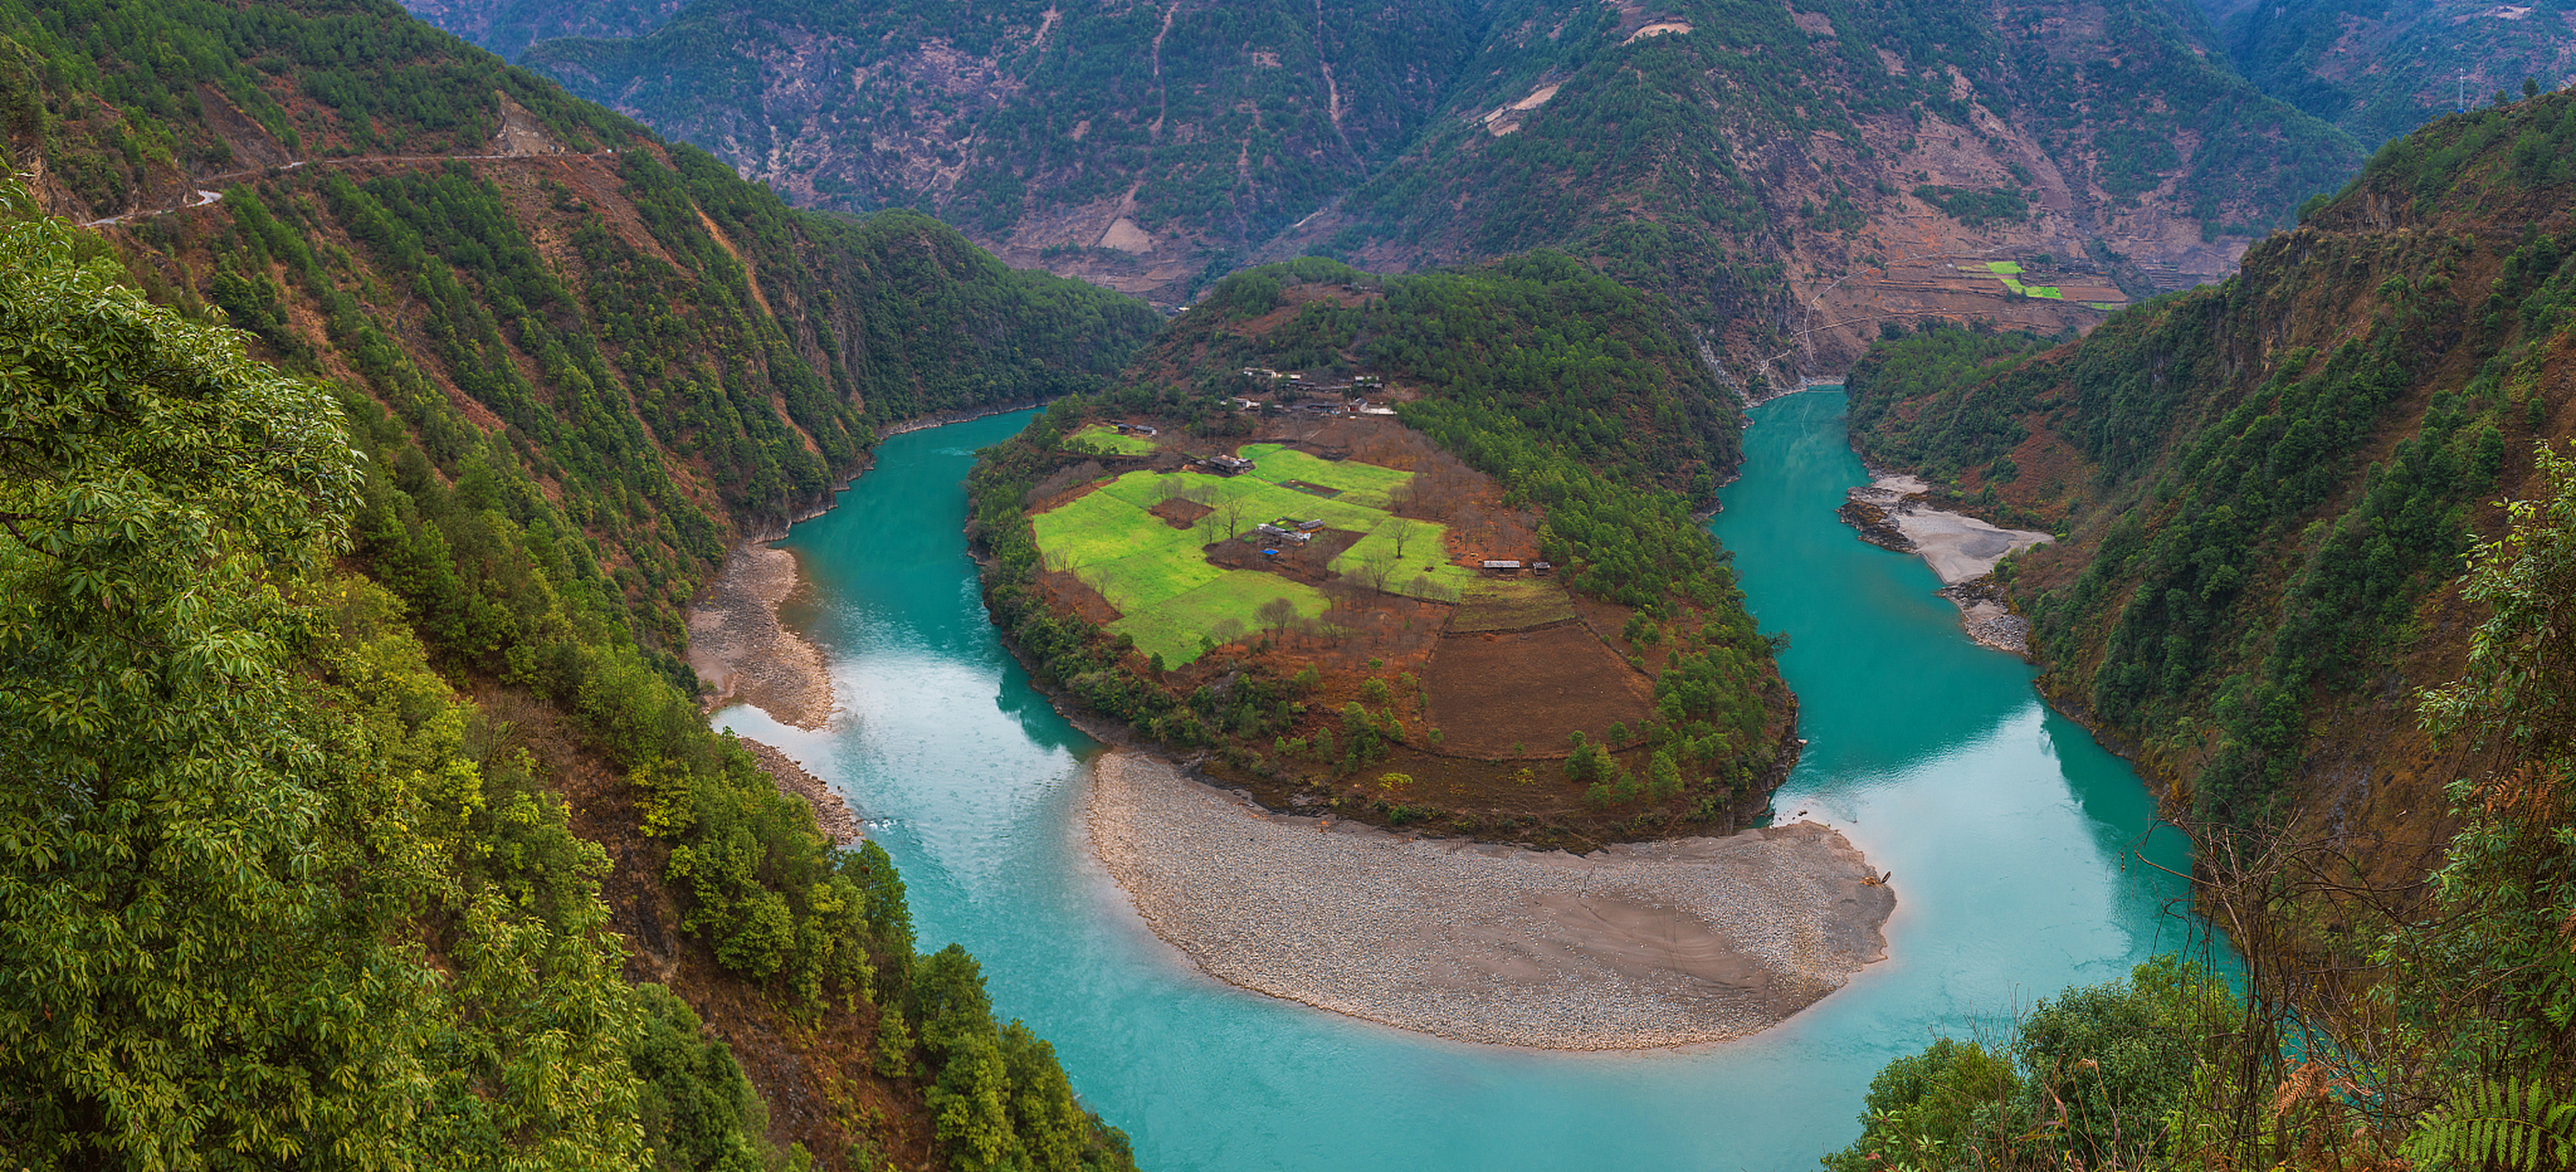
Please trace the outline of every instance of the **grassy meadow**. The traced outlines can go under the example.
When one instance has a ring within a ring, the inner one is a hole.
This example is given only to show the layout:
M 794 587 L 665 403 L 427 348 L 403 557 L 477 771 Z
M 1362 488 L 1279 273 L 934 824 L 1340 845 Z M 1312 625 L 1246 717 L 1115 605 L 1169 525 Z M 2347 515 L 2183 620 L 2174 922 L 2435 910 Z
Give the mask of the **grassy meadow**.
M 1049 566 L 1074 572 L 1122 613 L 1107 629 L 1133 638 L 1140 653 L 1162 655 L 1167 666 L 1178 666 L 1199 656 L 1202 636 L 1221 645 L 1267 626 L 1259 611 L 1274 599 L 1286 599 L 1301 619 L 1322 616 L 1329 606 L 1322 590 L 1281 574 L 1222 568 L 1208 563 L 1203 548 L 1278 519 L 1322 519 L 1327 527 L 1364 535 L 1330 564 L 1356 585 L 1375 586 L 1371 564 L 1387 565 L 1386 591 L 1434 599 L 1454 599 L 1474 579 L 1471 571 L 1447 563 L 1445 526 L 1392 516 L 1392 495 L 1411 480 L 1411 473 L 1352 461 L 1328 461 L 1275 444 L 1252 444 L 1240 450 L 1257 468 L 1235 477 L 1142 470 L 1127 473 L 1031 519 L 1036 538 Z M 1148 510 L 1177 492 L 1212 508 L 1189 529 L 1176 528 Z M 1329 496 L 1285 486 L 1291 480 L 1336 492 Z M 1399 523 L 1404 529 L 1404 555 L 1399 568 L 1394 552 Z
M 1151 438 L 1120 432 L 1111 424 L 1094 423 L 1073 433 L 1067 439 L 1087 444 L 1102 452 L 1120 455 L 1149 455 L 1158 449 L 1157 441 Z

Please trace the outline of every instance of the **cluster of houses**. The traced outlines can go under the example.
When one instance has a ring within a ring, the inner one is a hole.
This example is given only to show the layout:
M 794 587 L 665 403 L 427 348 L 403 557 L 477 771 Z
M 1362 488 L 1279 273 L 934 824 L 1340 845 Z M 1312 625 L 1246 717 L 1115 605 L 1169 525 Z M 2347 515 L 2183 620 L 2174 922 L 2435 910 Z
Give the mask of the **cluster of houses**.
M 1218 454 L 1201 458 L 1195 463 L 1221 475 L 1232 476 L 1254 469 L 1256 465 L 1254 461 L 1226 454 Z
M 1498 576 L 1516 576 L 1525 569 L 1534 574 L 1543 575 L 1551 573 L 1554 568 L 1552 562 L 1544 560 L 1526 562 L 1516 559 L 1487 559 L 1480 562 L 1480 568 L 1486 573 Z
M 1310 540 L 1314 532 L 1324 527 L 1326 523 L 1323 519 L 1296 520 L 1289 518 L 1281 518 L 1271 522 L 1266 522 L 1256 526 L 1256 532 L 1261 538 L 1302 544 Z
M 1260 552 L 1266 557 L 1278 557 L 1282 545 L 1303 545 L 1311 540 L 1315 531 L 1324 527 L 1326 523 L 1323 519 L 1298 520 L 1284 517 L 1257 525 L 1254 532 L 1246 536 L 1246 540 L 1265 546 Z
M 1113 425 L 1119 433 L 1150 437 L 1159 435 L 1157 428 L 1147 424 L 1127 422 L 1118 422 Z
M 1244 377 L 1285 384 L 1283 395 L 1290 399 L 1344 392 L 1350 396 L 1343 402 L 1324 400 L 1280 405 L 1292 411 L 1331 416 L 1354 415 L 1394 415 L 1393 408 L 1372 405 L 1365 396 L 1384 390 L 1384 377 L 1376 374 L 1359 374 L 1335 383 L 1310 381 L 1300 372 L 1283 372 L 1263 367 L 1245 367 L 1240 372 Z M 1258 410 L 1269 404 L 1269 400 L 1252 397 L 1233 397 L 1230 402 L 1239 410 Z
M 1305 402 L 1286 408 L 1290 411 L 1329 416 L 1369 415 L 1390 416 L 1397 414 L 1393 408 L 1372 404 L 1368 399 L 1356 397 L 1343 402 Z M 1265 406 L 1265 400 L 1245 397 L 1236 397 L 1230 401 L 1238 410 L 1253 411 Z

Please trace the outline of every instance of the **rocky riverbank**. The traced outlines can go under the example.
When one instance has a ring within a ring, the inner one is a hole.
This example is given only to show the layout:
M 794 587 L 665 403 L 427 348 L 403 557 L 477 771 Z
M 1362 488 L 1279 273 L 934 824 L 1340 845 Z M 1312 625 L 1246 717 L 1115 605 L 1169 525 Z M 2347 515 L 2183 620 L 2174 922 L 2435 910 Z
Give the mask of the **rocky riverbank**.
M 1982 646 L 2028 656 L 2028 621 L 2010 610 L 2004 590 L 1988 576 L 1997 563 L 2014 552 L 2054 540 L 2048 533 L 2001 528 L 1974 517 L 1929 507 L 1921 497 L 1928 485 L 1913 476 L 1879 473 L 1871 484 L 1850 489 L 1839 513 L 1866 541 L 1895 551 L 1919 554 L 1945 584 L 1939 592 L 1959 606 L 1967 633 Z
M 794 557 L 790 552 L 747 541 L 733 549 L 725 566 L 689 615 L 690 645 L 687 658 L 693 670 L 716 690 L 706 703 L 709 711 L 738 702 L 758 707 L 781 722 L 809 730 L 821 728 L 836 709 L 832 686 L 819 648 L 778 621 L 778 608 L 801 583 Z
M 1758 1032 L 1828 994 L 1886 952 L 1882 930 L 1895 895 L 1838 832 L 1811 822 L 1705 838 L 1611 847 L 1587 856 L 1399 835 L 1352 822 L 1271 813 L 1237 794 L 1188 779 L 1167 762 L 1143 753 L 1113 749 L 1094 763 L 1088 814 L 1094 850 L 1150 926 L 1213 976 L 1248 989 L 1373 1021 L 1464 1041 L 1569 1050 L 1637 1049 L 1722 1041 Z
M 804 800 L 814 813 L 816 824 L 828 841 L 837 846 L 851 846 L 865 838 L 860 823 L 843 796 L 774 746 L 745 737 L 737 737 L 744 747 L 770 776 L 780 792 Z

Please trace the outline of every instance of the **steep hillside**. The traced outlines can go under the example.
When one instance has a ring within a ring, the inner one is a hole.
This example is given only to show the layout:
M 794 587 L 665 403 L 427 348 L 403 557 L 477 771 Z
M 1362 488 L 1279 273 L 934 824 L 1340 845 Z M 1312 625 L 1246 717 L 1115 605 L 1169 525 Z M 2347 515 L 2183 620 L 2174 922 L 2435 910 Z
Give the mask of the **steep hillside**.
M 350 730 L 285 770 L 274 808 L 341 812 L 262 825 L 262 859 L 315 858 L 397 959 L 471 1022 L 487 1002 L 510 1013 L 423 1049 L 406 1033 L 436 1019 L 388 1012 L 367 1040 L 436 1085 L 457 1138 L 541 1127 L 489 1104 L 567 1111 L 562 1149 L 664 1142 L 702 1118 L 708 1151 L 664 1147 L 671 1167 L 784 1161 L 796 1142 L 828 1168 L 1033 1149 L 1116 1166 L 1124 1150 L 1078 1111 L 1039 1042 L 992 1021 L 968 956 L 914 958 L 897 885 L 879 855 L 833 849 L 742 749 L 703 728 L 679 615 L 734 540 L 810 508 L 860 466 L 880 424 L 1096 387 L 1160 322 L 1143 306 L 1079 283 L 1010 272 L 934 220 L 902 212 L 861 220 L 792 211 L 701 152 L 672 146 L 383 4 L 322 1 L 250 7 L 213 3 L 0 4 L 0 129 L 33 200 L 13 198 L 11 276 L 38 299 L 112 273 L 163 308 L 111 291 L 94 297 L 132 320 L 107 352 L 139 370 L 134 392 L 98 393 L 81 380 L 105 361 L 56 355 L 68 334 L 13 300 L 8 387 L 12 434 L 7 479 L 11 607 L 78 597 L 156 565 L 161 544 L 210 540 L 206 591 L 248 575 L 251 644 L 202 647 L 204 670 L 251 673 L 286 699 L 176 748 L 145 734 L 164 719 L 108 694 L 106 728 L 167 751 L 133 770 L 97 754 L 98 720 L 11 697 L 3 752 L 95 761 L 97 787 L 135 786 L 299 723 Z M 23 1029 L 10 1035 L 0 1145 L 111 1143 L 101 1089 L 46 1067 Z M 93 867 L 111 892 L 153 851 L 58 853 L 22 829 L 60 824 L 43 772 L 9 768 L 9 891 L 82 890 L 55 870 Z M 219 488 L 220 515 L 190 530 L 203 457 L 311 462 L 331 490 Z M 31 673 L 92 632 L 65 603 L 7 620 L 10 661 Z M 239 346 L 285 370 L 288 405 L 233 406 L 218 393 L 262 364 L 224 357 L 220 379 L 175 374 Z M 186 660 L 61 673 L 69 688 L 194 687 Z M 276 524 L 309 502 L 303 563 L 229 534 Z M 1000 1099 L 1031 1092 L 1020 1116 L 928 1112 L 933 1093 Z M 164 417 L 222 428 L 296 425 L 296 444 L 169 430 Z M 174 793 L 155 819 L 223 818 L 220 794 Z M 127 478 L 82 446 L 114 441 L 143 454 Z M 165 655 L 150 631 L 82 654 Z M 116 534 L 87 524 L 108 499 L 140 511 Z M 545 1022 L 583 1024 L 552 1068 Z M 32 219 L 41 207 L 90 225 L 87 233 Z M 36 961 L 13 935 L 8 980 Z M 576 1080 L 538 1096 L 532 1071 Z M 130 494 L 166 480 L 169 507 Z M 143 389 L 184 400 L 146 413 Z M 377 849 L 410 869 L 378 876 Z
M 1327 805 L 1346 817 L 1554 847 L 1732 831 L 1760 812 L 1796 757 L 1794 703 L 1717 547 L 1694 511 L 1739 461 L 1737 421 L 1661 299 L 1619 286 L 1564 255 L 1539 253 L 1471 271 L 1379 278 L 1315 257 L 1227 277 L 1105 394 L 1061 401 L 1014 442 L 988 451 L 972 482 L 989 604 L 1036 674 L 1091 708 L 1178 749 L 1211 748 L 1206 766 L 1284 809 Z
M 1394 271 L 1558 246 L 1671 295 L 1713 340 L 1729 369 L 1761 382 L 1844 368 L 1880 320 L 1988 316 L 2052 331 L 2100 320 L 2094 307 L 2224 276 L 2251 233 L 2281 224 L 2307 195 L 2342 182 L 2362 157 L 2348 137 L 2252 90 L 2228 68 L 2196 10 L 2144 0 L 2026 5 L 2008 19 L 1948 0 L 1889 5 L 1611 4 L 1507 0 L 1416 9 L 1242 7 L 1105 10 L 816 4 L 784 9 L 702 0 L 646 39 L 541 43 L 524 60 L 806 201 L 923 205 L 1009 257 L 1176 302 L 1238 263 L 1320 252 Z
M 678 611 L 734 534 L 776 524 L 817 502 L 856 466 L 877 425 L 929 412 L 1028 400 L 1097 384 L 1157 323 L 1142 307 L 1066 282 L 1011 273 L 935 221 L 896 213 L 864 222 L 792 212 L 693 148 L 666 148 L 641 129 L 379 6 L 300 12 L 193 5 L 164 11 L 111 3 L 88 12 L 0 13 L 16 66 L 7 80 L 13 147 L 50 209 L 110 233 L 143 286 L 195 312 L 213 305 L 256 336 L 265 355 L 384 404 L 444 477 L 485 462 L 502 481 L 521 480 L 602 545 L 601 557 L 651 631 L 676 643 Z M 162 38 L 173 46 L 168 61 L 129 61 L 113 48 Z
M 1478 24 L 1468 4 L 1252 3 L 1207 6 L 913 3 L 772 3 L 702 0 L 643 39 L 551 42 L 534 47 L 525 61 L 575 90 L 712 150 L 744 172 L 807 206 L 866 209 L 907 204 L 931 209 L 1013 260 L 1086 275 L 1134 292 L 1176 297 L 1390 161 L 1439 104 Z
M 2260 89 L 2373 145 L 2413 130 L 2439 115 L 2488 104 L 2499 91 L 2517 97 L 2526 78 L 2549 90 L 2576 83 L 2576 5 L 2564 0 L 2535 0 L 2527 4 L 2480 3 L 2469 0 L 2339 0 L 2291 5 L 2243 0 L 2201 0 L 2237 68 Z
M 2249 253 L 2239 278 L 2133 309 L 2066 347 L 1941 332 L 1886 341 L 1852 375 L 1855 439 L 1874 459 L 1927 472 L 1969 505 L 2057 527 L 2073 539 L 2023 557 L 2010 583 L 2048 662 L 2048 695 L 2135 755 L 2216 845 L 2250 840 L 2334 854 L 2343 880 L 2377 883 L 2402 907 L 2448 836 L 2443 785 L 2472 771 L 2488 746 L 2464 741 L 2438 753 L 2414 717 L 2414 690 L 2458 675 L 2477 614 L 2455 587 L 2471 544 L 2503 525 L 2495 500 L 2533 492 L 2533 442 L 2564 438 L 2576 423 L 2576 336 L 2568 309 L 2576 299 L 2576 97 L 2561 93 L 2449 118 L 2386 146 L 2347 191 Z M 2350 945 L 2351 916 L 2308 908 L 2305 931 Z M 2222 850 L 2207 865 L 2223 876 L 2232 859 Z
M 2075 540 L 2023 559 L 2010 588 L 2038 622 L 2051 697 L 2142 757 L 2196 837 L 2196 904 L 2241 952 L 2224 979 L 2177 956 L 2160 957 L 2122 981 L 2060 991 L 2000 1030 L 1891 1061 L 1870 1086 L 1857 1142 L 1824 1158 L 1826 1168 L 2260 1167 L 2282 1169 L 2567 1167 L 2576 1153 L 2576 952 L 2570 949 L 2576 854 L 2576 566 L 2576 276 L 2576 97 L 2564 93 L 2448 118 L 2390 144 L 2344 194 L 2250 253 L 2239 279 L 2126 312 L 2075 345 L 1951 330 L 1888 339 L 1853 373 L 1855 437 L 1878 457 L 1921 469 L 1975 503 L 2055 517 Z
M 1989 10 L 1929 1 L 1787 9 L 1747 3 L 1503 9 L 1444 112 L 1403 160 L 1308 229 L 1373 261 L 1493 254 L 1548 243 L 1608 259 L 1613 273 L 1666 288 L 1764 380 L 1845 368 L 1881 322 L 1981 316 L 2051 331 L 2100 320 L 2096 306 L 2216 278 L 2229 271 L 2245 234 L 2277 222 L 2309 192 L 2334 185 L 2359 159 L 2344 137 L 2254 93 L 2211 55 L 2207 33 L 2190 12 L 2156 4 L 2042 5 L 1999 22 Z

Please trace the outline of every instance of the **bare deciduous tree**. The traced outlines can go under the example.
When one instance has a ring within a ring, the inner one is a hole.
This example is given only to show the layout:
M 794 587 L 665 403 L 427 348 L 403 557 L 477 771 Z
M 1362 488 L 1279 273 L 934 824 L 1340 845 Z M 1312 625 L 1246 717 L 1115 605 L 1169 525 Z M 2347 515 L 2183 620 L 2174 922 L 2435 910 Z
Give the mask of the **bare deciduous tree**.
M 1283 631 L 1299 617 L 1294 602 L 1283 596 L 1270 599 L 1258 608 L 1256 614 L 1266 628 Z
M 1379 594 L 1388 593 L 1387 587 L 1396 568 L 1395 563 L 1387 558 L 1372 559 L 1366 563 L 1363 572 L 1366 579 Z

